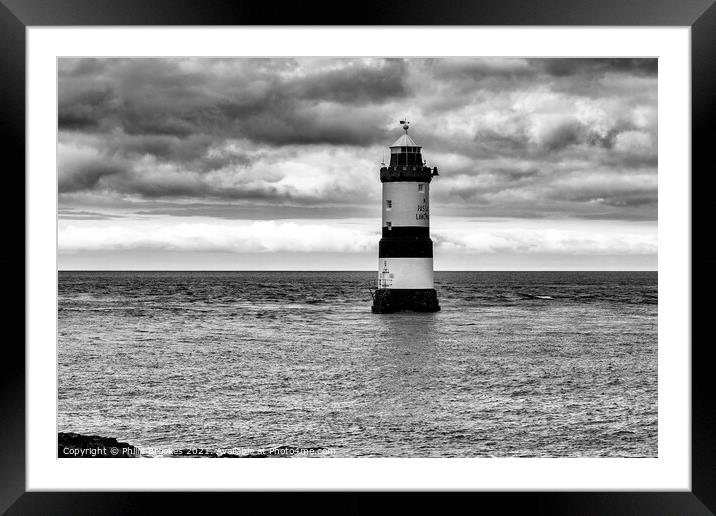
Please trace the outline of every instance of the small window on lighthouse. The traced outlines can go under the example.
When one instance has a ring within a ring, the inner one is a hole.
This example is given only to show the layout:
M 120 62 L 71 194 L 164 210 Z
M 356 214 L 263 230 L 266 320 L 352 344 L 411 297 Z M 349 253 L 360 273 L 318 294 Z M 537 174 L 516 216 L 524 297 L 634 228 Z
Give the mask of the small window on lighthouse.
M 389 210 L 392 208 L 392 200 L 388 199 L 387 201 L 386 199 L 386 209 Z
M 418 184 L 418 190 L 419 192 L 423 192 L 424 190 L 424 184 Z
M 386 225 L 387 229 L 390 230 L 391 230 L 392 226 L 392 222 L 388 221 L 387 220 Z

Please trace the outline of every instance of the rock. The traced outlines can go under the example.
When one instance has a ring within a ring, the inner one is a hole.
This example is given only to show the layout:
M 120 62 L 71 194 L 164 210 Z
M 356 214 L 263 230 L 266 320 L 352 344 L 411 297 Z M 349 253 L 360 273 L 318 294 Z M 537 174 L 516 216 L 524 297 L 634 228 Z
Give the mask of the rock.
M 68 433 L 60 432 L 58 435 L 58 458 L 134 458 L 139 457 L 141 453 L 139 449 L 125 442 L 121 442 L 114 438 L 98 436 L 94 435 L 92 436 L 75 433 Z
M 136 447 L 125 442 L 120 442 L 116 438 L 59 432 L 58 437 L 58 458 L 135 458 L 141 456 L 141 450 Z M 188 448 L 173 450 L 169 455 L 162 455 L 168 457 L 189 458 L 256 458 L 279 457 L 308 456 L 318 456 L 324 448 L 318 447 L 299 447 L 283 445 L 258 449 L 246 455 L 240 455 L 222 450 L 216 450 L 205 448 Z

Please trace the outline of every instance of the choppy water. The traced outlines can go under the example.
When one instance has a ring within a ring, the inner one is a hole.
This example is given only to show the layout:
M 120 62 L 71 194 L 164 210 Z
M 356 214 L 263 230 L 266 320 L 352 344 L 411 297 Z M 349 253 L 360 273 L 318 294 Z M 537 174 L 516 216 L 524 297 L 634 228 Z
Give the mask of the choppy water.
M 112 436 L 139 446 L 257 448 L 282 445 L 332 448 L 338 457 L 379 456 L 406 457 L 605 456 L 657 456 L 657 273 L 622 272 L 437 272 L 435 278 L 443 311 L 433 314 L 371 315 L 368 282 L 376 274 L 369 272 L 59 272 L 58 430 Z

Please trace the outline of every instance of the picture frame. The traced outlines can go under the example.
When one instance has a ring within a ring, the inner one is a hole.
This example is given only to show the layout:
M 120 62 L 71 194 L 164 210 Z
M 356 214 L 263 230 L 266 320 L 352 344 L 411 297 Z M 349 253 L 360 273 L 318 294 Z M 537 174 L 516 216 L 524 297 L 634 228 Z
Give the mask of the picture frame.
M 484 1 L 463 5 L 444 5 L 429 1 L 412 2 L 409 9 L 402 5 L 373 2 L 364 3 L 349 16 L 340 16 L 338 6 L 334 12 L 293 4 L 280 7 L 254 2 L 202 2 L 187 0 L 142 2 L 131 0 L 119 2 L 68 0 L 0 0 L 0 92 L 0 133 L 14 170 L 25 170 L 25 114 L 26 28 L 36 26 L 185 25 L 349 25 L 441 25 L 619 26 L 691 26 L 692 139 L 692 277 L 700 278 L 692 287 L 692 439 L 691 446 L 692 488 L 690 492 L 575 492 L 473 493 L 479 503 L 499 504 L 502 510 L 535 512 L 539 514 L 711 514 L 716 512 L 716 447 L 714 440 L 713 384 L 710 377 L 709 344 L 707 333 L 696 339 L 709 307 L 705 293 L 713 290 L 715 281 L 707 267 L 715 262 L 702 247 L 708 245 L 708 232 L 704 231 L 711 218 L 705 210 L 705 200 L 696 201 L 709 190 L 713 167 L 706 152 L 716 139 L 714 121 L 716 82 L 716 7 L 713 0 L 677 2 L 673 0 L 618 2 L 613 0 L 581 2 L 554 0 L 529 5 L 518 0 Z M 214 493 L 32 492 L 26 490 L 25 350 L 14 339 L 6 345 L 6 367 L 2 378 L 3 388 L 0 460 L 2 471 L 0 509 L 8 514 L 119 514 L 154 511 L 153 504 L 161 504 L 162 510 L 185 509 L 201 510 L 213 502 L 233 504 L 257 501 L 260 494 L 236 493 Z M 375 509 L 374 501 L 365 494 L 352 493 L 345 499 L 322 505 L 330 510 L 365 512 Z M 401 500 L 402 510 L 422 507 L 424 497 L 411 495 Z M 292 496 L 279 505 L 296 504 Z

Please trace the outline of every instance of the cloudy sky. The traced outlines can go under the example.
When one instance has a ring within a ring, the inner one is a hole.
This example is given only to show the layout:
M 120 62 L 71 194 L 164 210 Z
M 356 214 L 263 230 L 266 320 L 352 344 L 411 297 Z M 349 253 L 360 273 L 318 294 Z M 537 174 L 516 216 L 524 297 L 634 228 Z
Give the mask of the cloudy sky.
M 60 269 L 269 269 L 370 270 L 377 267 L 381 190 L 379 167 L 387 148 L 402 132 L 397 121 L 406 116 L 411 122 L 410 135 L 423 147 L 423 157 L 441 172 L 431 186 L 431 224 L 436 270 L 657 269 L 657 63 L 655 59 L 517 59 L 513 58 L 365 59 L 302 58 L 298 59 L 141 59 L 60 59 L 58 118 L 59 263 Z

